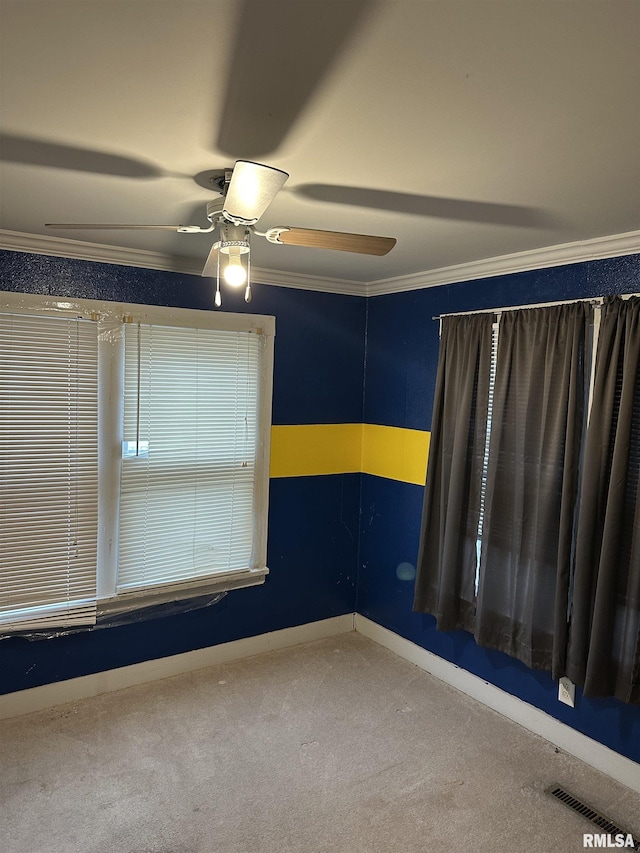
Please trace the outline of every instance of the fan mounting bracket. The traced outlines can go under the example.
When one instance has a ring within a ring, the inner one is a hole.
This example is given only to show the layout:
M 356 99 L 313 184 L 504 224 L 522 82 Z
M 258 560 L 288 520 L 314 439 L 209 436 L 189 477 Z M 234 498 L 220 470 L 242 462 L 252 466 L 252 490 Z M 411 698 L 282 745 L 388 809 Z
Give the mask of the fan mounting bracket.
M 200 186 L 206 189 L 225 196 L 233 172 L 233 168 L 226 168 L 215 170 L 207 170 L 199 173 L 194 177 L 194 181 Z

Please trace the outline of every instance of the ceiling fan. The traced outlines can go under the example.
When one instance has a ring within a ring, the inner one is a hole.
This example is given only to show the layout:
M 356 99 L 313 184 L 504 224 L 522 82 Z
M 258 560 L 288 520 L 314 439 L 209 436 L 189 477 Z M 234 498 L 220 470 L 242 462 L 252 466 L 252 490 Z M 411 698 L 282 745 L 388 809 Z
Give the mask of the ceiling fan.
M 235 167 L 195 176 L 198 185 L 217 192 L 223 197 L 205 205 L 209 227 L 193 226 L 49 224 L 48 228 L 169 230 L 185 233 L 218 232 L 202 274 L 217 277 L 216 304 L 220 304 L 219 278 L 246 280 L 245 298 L 250 299 L 250 238 L 254 234 L 275 243 L 381 255 L 392 249 L 395 239 L 291 227 L 258 231 L 255 225 L 288 178 L 286 173 L 255 161 L 275 155 L 338 59 L 363 31 L 380 0 L 342 0 L 339 15 L 328 13 L 326 0 L 236 0 L 236 34 L 229 51 L 231 60 L 219 127 L 211 141 L 210 150 L 236 161 Z M 382 189 L 324 184 L 302 184 L 291 190 L 294 195 L 319 202 L 377 209 L 425 217 L 541 228 L 555 223 L 540 209 L 472 200 L 411 194 Z M 0 136 L 0 161 L 135 180 L 152 181 L 159 178 L 192 179 L 193 175 L 174 172 L 159 164 L 127 154 L 93 149 L 65 141 L 3 132 Z
M 223 197 L 207 204 L 208 227 L 193 225 L 143 225 L 47 223 L 45 227 L 55 229 L 70 229 L 105 230 L 109 229 L 166 230 L 184 233 L 210 233 L 218 230 L 218 238 L 211 249 L 201 274 L 206 277 L 216 277 L 215 305 L 221 306 L 220 273 L 227 284 L 238 287 L 245 286 L 245 301 L 251 301 L 250 268 L 250 240 L 252 235 L 263 237 L 274 244 L 328 249 L 380 256 L 387 254 L 396 244 L 395 238 L 283 226 L 273 227 L 264 232 L 257 229 L 255 225 L 289 177 L 286 172 L 266 165 L 246 160 L 237 160 L 233 169 L 210 173 L 209 182 Z

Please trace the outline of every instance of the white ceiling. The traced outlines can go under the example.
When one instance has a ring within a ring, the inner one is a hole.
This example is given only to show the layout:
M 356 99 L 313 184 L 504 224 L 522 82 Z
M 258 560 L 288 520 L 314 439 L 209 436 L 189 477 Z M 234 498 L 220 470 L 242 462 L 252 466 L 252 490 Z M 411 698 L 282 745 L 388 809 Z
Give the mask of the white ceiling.
M 200 172 L 231 166 L 237 158 L 255 159 L 289 172 L 291 177 L 258 226 L 294 225 L 397 237 L 397 246 L 384 259 L 306 248 L 274 246 L 254 237 L 252 257 L 255 266 L 297 274 L 369 282 L 565 243 L 640 229 L 640 2 L 581 0 L 370 0 L 54 0 L 0 0 L 1 229 L 49 236 L 44 222 L 108 222 L 206 225 L 205 203 L 216 196 L 193 180 Z M 70 231 L 62 237 L 205 260 L 212 235 L 184 235 L 166 232 Z M 246 101 L 254 103 L 243 129 L 241 109 Z M 337 31 L 344 40 L 340 49 L 330 50 Z M 294 51 L 294 72 L 282 67 Z M 270 128 L 288 130 L 269 139 Z

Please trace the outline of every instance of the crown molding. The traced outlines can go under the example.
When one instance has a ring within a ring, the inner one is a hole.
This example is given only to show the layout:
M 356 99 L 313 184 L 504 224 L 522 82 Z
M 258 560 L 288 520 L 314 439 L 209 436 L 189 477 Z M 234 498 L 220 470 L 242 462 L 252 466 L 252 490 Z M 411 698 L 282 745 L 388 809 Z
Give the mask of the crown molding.
M 163 270 L 199 275 L 201 270 L 195 262 L 183 257 L 176 257 L 156 252 L 118 247 L 46 235 L 37 235 L 0 229 L 0 249 L 11 251 L 77 259 L 95 262 Z
M 200 276 L 203 262 L 195 259 L 144 250 L 131 249 L 46 235 L 37 235 L 0 229 L 0 249 L 11 251 L 70 258 L 94 262 L 162 270 Z M 252 266 L 252 281 L 256 283 L 299 289 L 354 295 L 366 296 L 366 283 L 362 282 L 293 273 Z
M 621 234 L 562 244 L 401 276 L 368 282 L 293 273 L 252 266 L 252 278 L 255 282 L 274 286 L 358 296 L 377 296 L 552 267 L 606 258 L 640 253 L 640 230 Z M 200 276 L 202 263 L 194 259 L 141 250 L 123 248 L 45 235 L 36 235 L 0 229 L 0 249 L 120 265 L 162 270 Z
M 253 282 L 282 287 L 327 292 L 346 295 L 367 296 L 367 283 L 363 281 L 331 278 L 306 274 L 301 274 L 255 267 L 251 265 L 251 278 Z
M 408 275 L 368 282 L 366 296 L 376 296 L 516 273 L 606 258 L 640 253 L 640 230 L 621 234 L 568 243 L 470 262 Z

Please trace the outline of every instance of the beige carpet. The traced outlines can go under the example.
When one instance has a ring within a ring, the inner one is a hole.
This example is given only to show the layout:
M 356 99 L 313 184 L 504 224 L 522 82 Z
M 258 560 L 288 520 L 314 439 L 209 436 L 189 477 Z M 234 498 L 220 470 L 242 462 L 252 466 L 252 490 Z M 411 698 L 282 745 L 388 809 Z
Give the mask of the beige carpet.
M 640 798 L 634 793 L 357 634 L 353 633 L 212 668 L 0 723 L 0 850 L 4 853 L 337 853 L 459 853 L 539 853 L 583 851 L 583 833 L 599 830 L 545 793 L 545 788 L 555 781 L 624 827 L 640 835 Z

